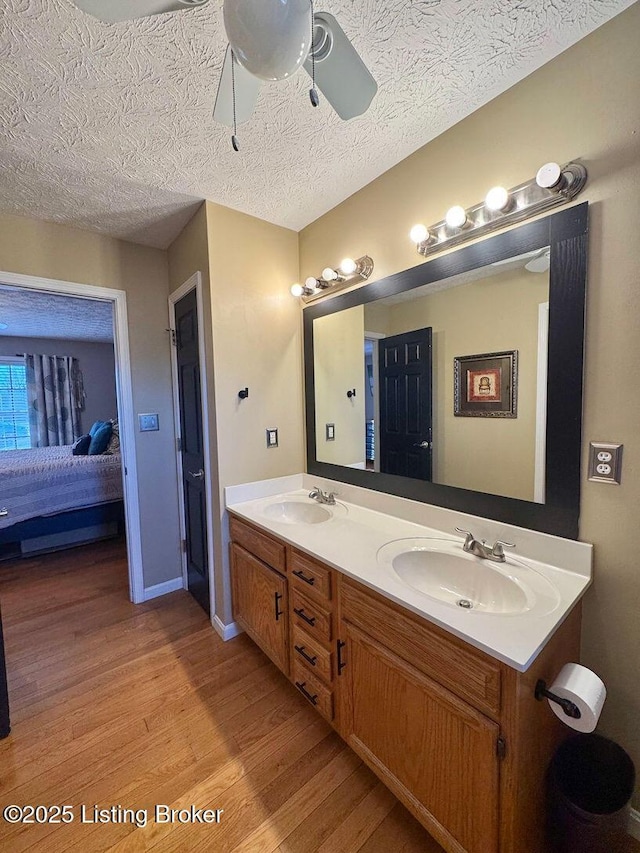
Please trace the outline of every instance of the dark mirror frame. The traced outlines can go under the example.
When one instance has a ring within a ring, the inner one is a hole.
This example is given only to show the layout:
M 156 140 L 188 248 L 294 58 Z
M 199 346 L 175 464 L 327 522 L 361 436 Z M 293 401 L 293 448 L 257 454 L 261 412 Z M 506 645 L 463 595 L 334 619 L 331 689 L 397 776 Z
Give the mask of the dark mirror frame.
M 588 203 L 583 203 L 473 244 L 388 277 L 306 307 L 303 313 L 307 447 L 307 472 L 326 478 L 572 539 L 577 539 L 580 504 L 580 484 L 584 323 L 587 259 Z M 408 478 L 316 461 L 316 448 L 313 330 L 314 319 L 447 278 L 546 246 L 550 246 L 548 385 L 546 447 L 546 501 L 542 504 Z

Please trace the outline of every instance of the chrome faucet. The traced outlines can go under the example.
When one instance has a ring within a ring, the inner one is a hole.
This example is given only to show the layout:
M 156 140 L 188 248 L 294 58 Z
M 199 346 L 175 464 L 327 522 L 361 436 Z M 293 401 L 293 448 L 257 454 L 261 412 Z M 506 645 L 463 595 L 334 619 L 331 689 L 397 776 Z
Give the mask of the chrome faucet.
M 337 493 L 335 492 L 325 492 L 317 486 L 314 486 L 312 490 L 309 494 L 309 498 L 313 499 L 322 504 L 332 505 L 336 504 L 335 498 Z
M 465 540 L 463 544 L 463 550 L 480 558 L 496 562 L 505 562 L 504 546 L 514 548 L 515 544 L 498 540 L 490 547 L 485 540 L 478 541 L 471 532 L 460 528 L 456 527 L 456 531 L 465 535 Z

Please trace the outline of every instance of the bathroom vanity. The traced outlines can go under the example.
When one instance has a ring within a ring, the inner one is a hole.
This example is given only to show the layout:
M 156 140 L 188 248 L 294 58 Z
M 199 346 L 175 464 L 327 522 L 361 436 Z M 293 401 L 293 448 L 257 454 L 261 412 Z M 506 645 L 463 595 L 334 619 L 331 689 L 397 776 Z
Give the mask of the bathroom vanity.
M 534 694 L 538 678 L 550 682 L 565 663 L 579 660 L 580 596 L 589 583 L 590 545 L 567 543 L 576 549 L 569 572 L 520 555 L 495 568 L 462 551 L 462 537 L 350 503 L 322 506 L 301 489 L 289 493 L 234 502 L 233 489 L 228 497 L 234 619 L 290 679 L 297 690 L 321 714 L 448 852 L 455 853 L 545 853 L 545 773 L 554 750 L 569 731 Z M 459 590 L 467 583 L 470 608 L 461 607 L 436 574 L 426 592 L 415 585 L 445 553 L 455 573 L 460 568 Z M 417 580 L 403 571 L 403 554 L 426 569 Z M 523 531 L 525 546 L 537 535 L 547 550 L 554 538 Z M 469 586 L 468 572 L 478 572 L 488 582 Z M 548 584 L 557 594 L 547 598 Z

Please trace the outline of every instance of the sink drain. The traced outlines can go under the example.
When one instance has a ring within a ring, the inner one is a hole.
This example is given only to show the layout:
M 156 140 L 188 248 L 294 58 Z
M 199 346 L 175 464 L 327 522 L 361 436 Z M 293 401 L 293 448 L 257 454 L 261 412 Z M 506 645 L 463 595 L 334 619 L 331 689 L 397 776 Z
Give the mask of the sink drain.
M 462 608 L 467 609 L 472 609 L 473 607 L 473 603 L 469 600 L 465 599 L 461 599 L 457 601 L 457 605 Z

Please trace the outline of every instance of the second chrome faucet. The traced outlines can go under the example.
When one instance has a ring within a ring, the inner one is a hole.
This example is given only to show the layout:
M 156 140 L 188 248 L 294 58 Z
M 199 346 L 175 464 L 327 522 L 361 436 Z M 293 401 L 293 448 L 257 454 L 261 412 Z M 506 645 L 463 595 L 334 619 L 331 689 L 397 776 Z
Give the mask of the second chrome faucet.
M 478 541 L 470 531 L 455 527 L 456 531 L 465 535 L 465 540 L 463 544 L 463 550 L 480 558 L 496 562 L 505 562 L 504 546 L 512 548 L 516 545 L 498 539 L 492 546 L 488 545 L 485 540 Z

